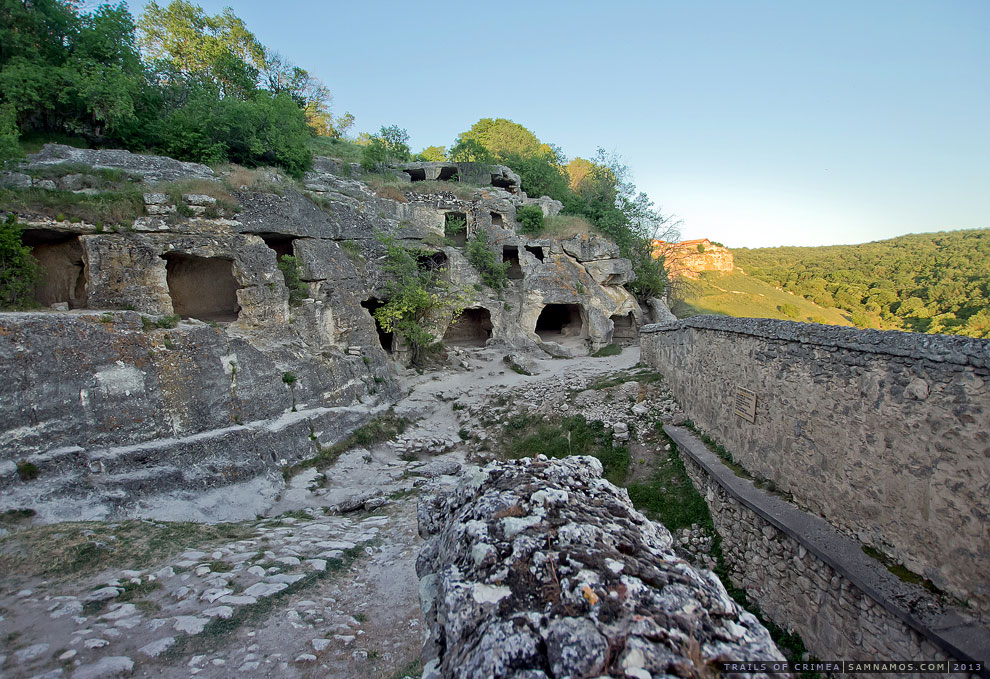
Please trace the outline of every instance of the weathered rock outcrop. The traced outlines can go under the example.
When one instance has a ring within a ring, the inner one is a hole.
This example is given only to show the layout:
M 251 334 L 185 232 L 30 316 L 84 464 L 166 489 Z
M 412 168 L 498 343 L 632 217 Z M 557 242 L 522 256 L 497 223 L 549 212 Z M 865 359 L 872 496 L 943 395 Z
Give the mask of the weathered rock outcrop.
M 551 460 L 542 457 L 492 464 L 464 479 L 456 490 L 424 500 L 420 506 L 420 533 L 429 539 L 417 562 L 423 610 L 429 627 L 423 679 L 484 677 L 526 679 L 605 676 L 628 677 L 673 676 L 704 676 L 706 663 L 782 659 L 765 628 L 731 599 L 713 572 L 695 570 L 672 552 L 670 533 L 634 510 L 626 493 L 601 478 L 602 467 L 594 457 Z
M 674 243 L 657 240 L 653 241 L 654 249 L 654 256 L 663 256 L 671 276 L 681 275 L 690 278 L 697 278 L 699 273 L 705 271 L 711 271 L 730 272 L 734 270 L 734 258 L 730 250 L 721 245 L 713 244 L 709 239 L 698 239 Z
M 503 166 L 440 163 L 409 166 L 451 187 L 432 194 L 418 191 L 415 182 L 395 184 L 380 194 L 357 178 L 358 167 L 330 159 L 318 159 L 301 184 L 267 170 L 242 179 L 217 175 L 205 166 L 154 156 L 51 145 L 0 178 L 9 187 L 57 192 L 115 190 L 111 177 L 121 175 L 132 199 L 135 185 L 144 193 L 143 212 L 130 223 L 105 224 L 26 213 L 17 215 L 45 274 L 37 298 L 54 311 L 0 315 L 0 357 L 12 378 L 0 385 L 0 510 L 30 506 L 43 517 L 126 515 L 152 494 L 191 488 L 205 489 L 270 474 L 277 486 L 279 467 L 311 454 L 317 444 L 330 445 L 397 398 L 396 365 L 408 358 L 403 343 L 378 327 L 372 313 L 386 296 L 385 248 L 382 233 L 424 249 L 468 300 L 461 317 L 429 319 L 429 330 L 451 343 L 568 355 L 596 350 L 611 341 L 618 323 L 626 334 L 641 324 L 642 311 L 625 287 L 630 267 L 603 238 L 586 238 L 573 248 L 549 239 L 532 239 L 516 233 L 516 208 L 534 203 L 552 215 L 562 206 L 549 198 L 531 199 L 520 190 L 519 177 Z M 511 264 L 507 289 L 488 290 L 466 256 L 466 239 L 483 231 L 497 258 Z M 291 255 L 302 287 L 291 292 L 278 262 Z M 467 222 L 462 241 L 450 240 L 444 226 L 451 217 Z M 26 483 L 15 471 L 18 464 L 37 467 L 38 479 Z M 457 180 L 474 180 L 482 187 L 469 189 Z

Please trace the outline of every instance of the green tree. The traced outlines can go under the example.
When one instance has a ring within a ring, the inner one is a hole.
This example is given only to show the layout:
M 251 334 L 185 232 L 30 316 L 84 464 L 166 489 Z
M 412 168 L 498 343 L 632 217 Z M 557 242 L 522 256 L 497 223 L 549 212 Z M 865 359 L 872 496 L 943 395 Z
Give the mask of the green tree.
M 476 139 L 470 138 L 468 139 L 458 140 L 451 148 L 449 155 L 450 160 L 456 162 L 465 162 L 486 163 L 490 164 L 496 162 L 495 156 L 480 142 Z
M 78 15 L 72 3 L 55 0 L 33 3 L 4 0 L 0 4 L 0 100 L 5 108 L 13 113 L 18 130 L 83 134 L 94 140 L 123 140 L 140 126 L 139 116 L 148 99 L 149 83 L 137 50 L 133 22 L 125 4 L 101 5 L 92 13 Z
M 262 79 L 270 93 L 277 94 L 284 93 L 289 95 L 305 113 L 307 122 L 314 135 L 341 138 L 353 124 L 355 118 L 350 112 L 336 118 L 332 113 L 332 97 L 330 91 L 321 80 L 312 75 L 308 71 L 293 64 L 277 52 L 266 50 Z
M 428 146 L 414 156 L 414 160 L 428 162 L 441 162 L 447 160 L 447 150 L 445 147 L 437 146 Z
M 407 131 L 395 125 L 381 127 L 378 133 L 369 137 L 368 142 L 362 150 L 361 164 L 364 169 L 370 171 L 381 171 L 390 165 L 407 161 L 411 158 L 408 143 L 409 137 Z
M 248 101 L 230 97 L 219 100 L 208 91 L 196 90 L 186 105 L 173 112 L 160 123 L 158 133 L 161 148 L 169 155 L 182 159 L 211 163 L 229 161 L 248 166 L 279 165 L 295 176 L 299 176 L 310 167 L 312 159 L 307 144 L 310 134 L 304 113 L 286 93 L 274 95 L 266 91 L 256 92 Z
M 156 65 L 156 70 L 162 77 L 173 80 L 184 79 L 216 89 L 222 97 L 233 96 L 244 98 L 257 89 L 260 74 L 266 66 L 265 48 L 228 6 L 220 15 L 210 16 L 200 7 L 184 0 L 174 0 L 165 8 L 153 1 L 147 5 L 138 23 L 141 33 L 141 45 Z
M 511 155 L 530 157 L 540 154 L 544 145 L 533 133 L 523 126 L 507 119 L 499 118 L 495 119 L 483 118 L 477 122 L 467 131 L 462 133 L 458 136 L 452 149 L 452 156 L 459 153 L 463 145 L 472 141 L 489 152 L 494 158 L 501 158 Z
M 22 227 L 18 224 L 14 215 L 8 215 L 0 224 L 0 307 L 15 308 L 22 307 L 30 303 L 33 288 L 40 276 L 40 269 L 29 248 L 21 243 Z

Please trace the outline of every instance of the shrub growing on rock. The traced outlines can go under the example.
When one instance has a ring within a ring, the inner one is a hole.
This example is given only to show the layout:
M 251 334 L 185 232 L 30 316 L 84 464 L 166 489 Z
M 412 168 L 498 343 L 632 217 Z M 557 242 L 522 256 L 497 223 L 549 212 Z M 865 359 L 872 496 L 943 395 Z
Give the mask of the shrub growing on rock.
M 508 280 L 507 271 L 510 265 L 508 262 L 500 262 L 498 257 L 494 250 L 489 246 L 487 232 L 479 231 L 468 241 L 467 252 L 467 257 L 469 261 L 478 271 L 484 284 L 496 291 L 501 290 L 506 287 Z
M 544 229 L 544 217 L 542 209 L 536 205 L 528 205 L 517 209 L 517 218 L 521 226 L 520 232 L 526 235 L 536 236 L 542 233 Z
M 23 230 L 13 215 L 10 215 L 0 223 L 0 307 L 20 308 L 31 304 L 33 287 L 40 276 L 40 267 L 32 256 L 30 248 L 22 244 L 21 236 Z

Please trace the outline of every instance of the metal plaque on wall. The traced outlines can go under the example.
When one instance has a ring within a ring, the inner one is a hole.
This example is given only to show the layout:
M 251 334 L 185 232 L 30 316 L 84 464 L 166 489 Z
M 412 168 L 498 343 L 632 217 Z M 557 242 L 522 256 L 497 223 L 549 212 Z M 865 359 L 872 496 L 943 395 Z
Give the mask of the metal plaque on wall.
M 755 392 L 737 386 L 736 390 L 734 404 L 734 414 L 755 424 L 756 406 L 757 396 Z

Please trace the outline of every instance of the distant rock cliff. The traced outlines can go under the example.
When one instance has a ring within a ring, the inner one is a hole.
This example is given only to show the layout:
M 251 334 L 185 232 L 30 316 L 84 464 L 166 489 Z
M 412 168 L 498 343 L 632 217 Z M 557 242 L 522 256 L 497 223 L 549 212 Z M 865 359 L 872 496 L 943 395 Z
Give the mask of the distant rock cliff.
M 674 243 L 658 240 L 653 241 L 654 251 L 654 257 L 663 256 L 672 276 L 679 275 L 696 279 L 701 271 L 718 271 L 729 272 L 734 270 L 734 259 L 730 250 L 721 245 L 713 244 L 709 239 L 698 239 Z

